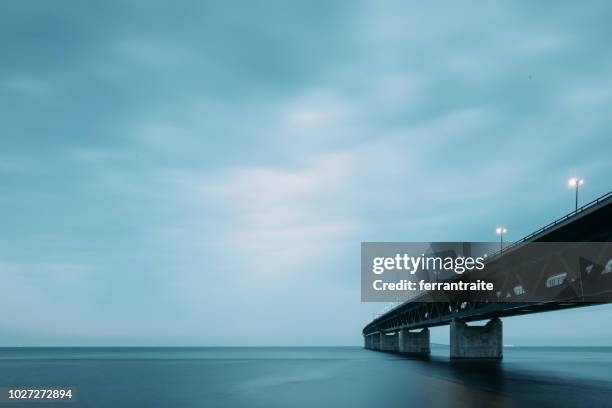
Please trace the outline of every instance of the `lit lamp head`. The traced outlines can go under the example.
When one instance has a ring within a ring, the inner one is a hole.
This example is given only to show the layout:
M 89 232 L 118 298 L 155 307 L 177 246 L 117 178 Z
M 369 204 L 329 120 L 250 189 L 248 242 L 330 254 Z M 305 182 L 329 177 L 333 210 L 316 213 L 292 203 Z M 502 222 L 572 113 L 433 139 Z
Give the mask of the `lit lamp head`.
M 583 183 L 584 185 L 584 179 L 580 179 L 575 177 L 573 177 L 568 180 L 568 184 L 570 187 L 574 187 L 581 186 Z
M 507 231 L 507 229 L 502 227 L 497 227 L 496 230 L 496 234 L 501 235 L 501 234 L 505 234 Z

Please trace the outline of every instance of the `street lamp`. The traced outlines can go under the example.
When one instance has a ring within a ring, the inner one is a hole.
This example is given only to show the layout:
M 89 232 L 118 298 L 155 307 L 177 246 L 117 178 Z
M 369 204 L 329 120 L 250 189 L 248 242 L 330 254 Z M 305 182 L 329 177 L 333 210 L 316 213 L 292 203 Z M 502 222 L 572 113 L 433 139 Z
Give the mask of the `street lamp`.
M 577 212 L 578 206 L 578 199 L 579 187 L 584 184 L 584 179 L 580 179 L 575 177 L 573 177 L 569 179 L 568 184 L 570 187 L 574 187 L 575 189 L 575 212 Z
M 507 229 L 503 227 L 497 227 L 496 230 L 496 234 L 500 236 L 500 253 L 502 252 L 503 248 L 503 236 L 506 232 L 507 234 Z

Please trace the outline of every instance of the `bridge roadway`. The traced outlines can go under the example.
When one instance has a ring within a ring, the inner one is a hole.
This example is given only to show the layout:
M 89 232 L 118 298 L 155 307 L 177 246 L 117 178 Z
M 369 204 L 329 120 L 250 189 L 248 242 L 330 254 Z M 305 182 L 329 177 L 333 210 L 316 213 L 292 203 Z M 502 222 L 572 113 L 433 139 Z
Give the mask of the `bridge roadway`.
M 519 298 L 504 302 L 488 299 L 473 301 L 459 298 L 445 297 L 444 301 L 431 301 L 432 294 L 422 294 L 411 300 L 397 306 L 367 324 L 363 330 L 365 349 L 423 355 L 429 354 L 429 327 L 450 324 L 450 334 L 451 358 L 486 358 L 501 359 L 503 354 L 502 325 L 500 318 L 505 317 L 587 306 L 612 301 L 612 273 L 606 273 L 602 270 L 591 284 L 592 288 L 599 288 L 596 294 L 582 293 L 579 302 L 569 278 L 545 301 L 531 302 L 521 302 Z M 511 255 L 514 250 L 529 242 L 612 242 L 612 191 L 505 248 L 503 252 L 494 255 L 486 262 L 491 264 Z M 534 277 L 522 276 L 522 282 L 526 281 L 524 290 L 528 292 L 542 289 L 543 282 L 552 277 Z M 466 325 L 467 322 L 486 320 L 491 319 L 485 326 Z M 508 296 L 516 294 L 508 290 Z M 608 267 L 612 261 L 608 260 Z

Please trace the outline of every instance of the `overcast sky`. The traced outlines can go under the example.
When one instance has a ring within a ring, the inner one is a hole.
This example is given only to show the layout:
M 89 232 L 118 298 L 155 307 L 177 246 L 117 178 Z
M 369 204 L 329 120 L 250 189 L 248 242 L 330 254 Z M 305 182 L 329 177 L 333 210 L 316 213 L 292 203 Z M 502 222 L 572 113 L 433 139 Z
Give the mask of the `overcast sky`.
M 0 187 L 0 345 L 326 345 L 361 344 L 361 329 L 384 304 L 360 303 L 359 247 L 361 241 L 493 241 L 498 224 L 509 228 L 508 239 L 517 239 L 573 209 L 573 194 L 566 183 L 575 174 L 585 178 L 582 203 L 612 190 L 612 47 L 612 5 L 608 2 L 457 2 L 435 3 L 331 1 L 224 2 L 65 2 L 3 1 L 0 5 Z M 612 308 L 606 306 L 504 320 L 506 344 L 610 344 L 612 326 L 599 323 L 610 318 Z M 448 342 L 447 327 L 433 331 L 433 341 Z

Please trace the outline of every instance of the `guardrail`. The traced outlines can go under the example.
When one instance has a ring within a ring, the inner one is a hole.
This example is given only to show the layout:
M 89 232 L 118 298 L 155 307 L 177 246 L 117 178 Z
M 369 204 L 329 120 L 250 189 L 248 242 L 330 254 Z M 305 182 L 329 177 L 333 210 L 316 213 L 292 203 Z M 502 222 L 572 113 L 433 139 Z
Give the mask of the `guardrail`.
M 576 210 L 569 213 L 562 217 L 555 220 L 534 232 L 533 232 L 519 240 L 512 243 L 508 245 L 501 250 L 494 253 L 488 258 L 493 258 L 510 249 L 514 247 L 523 243 L 527 242 L 536 236 L 571 218 L 578 215 L 586 210 L 599 204 L 609 199 L 612 199 L 612 191 L 611 191 L 580 207 Z

